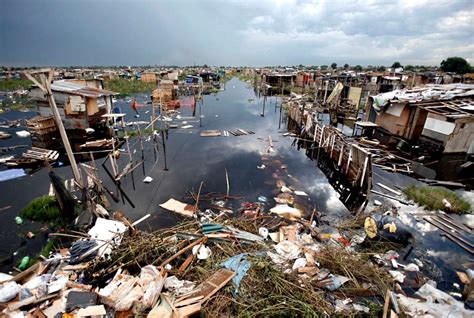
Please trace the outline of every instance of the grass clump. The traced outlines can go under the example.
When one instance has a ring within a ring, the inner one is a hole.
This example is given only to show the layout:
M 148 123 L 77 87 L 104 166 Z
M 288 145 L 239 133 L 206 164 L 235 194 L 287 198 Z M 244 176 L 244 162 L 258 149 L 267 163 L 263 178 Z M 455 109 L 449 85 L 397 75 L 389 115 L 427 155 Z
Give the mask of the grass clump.
M 54 196 L 53 197 L 46 195 L 34 199 L 20 212 L 20 216 L 23 218 L 35 221 L 43 221 L 45 222 L 54 221 L 60 218 L 61 213 L 59 204 Z
M 456 193 L 455 192 L 442 187 L 422 186 L 417 186 L 413 184 L 404 189 L 404 192 L 408 198 L 425 207 L 430 210 L 442 210 L 446 212 L 460 214 L 473 213 L 470 204 Z M 447 207 L 443 201 L 445 198 L 451 205 L 451 207 Z
M 133 94 L 142 93 L 149 93 L 158 86 L 154 83 L 149 83 L 138 80 L 130 80 L 118 78 L 113 80 L 105 81 L 105 88 L 114 92 L 118 92 L 120 97 L 128 96 Z
M 20 89 L 27 89 L 33 84 L 31 81 L 22 79 L 7 79 L 5 80 L 0 80 L 0 91 L 12 91 Z

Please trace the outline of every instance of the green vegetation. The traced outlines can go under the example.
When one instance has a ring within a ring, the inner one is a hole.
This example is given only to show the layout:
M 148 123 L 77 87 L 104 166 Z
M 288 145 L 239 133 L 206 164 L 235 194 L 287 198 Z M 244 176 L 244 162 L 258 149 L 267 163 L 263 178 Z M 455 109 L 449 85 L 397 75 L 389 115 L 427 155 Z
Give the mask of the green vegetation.
M 440 65 L 442 70 L 445 72 L 454 72 L 458 74 L 463 74 L 468 73 L 473 71 L 472 67 L 471 66 L 464 58 L 458 57 L 450 57 L 445 60 L 442 61 Z
M 0 91 L 12 91 L 20 89 L 28 89 L 32 84 L 32 82 L 28 80 L 20 79 L 8 79 L 6 80 L 1 80 L 0 83 Z
M 119 93 L 119 96 L 123 97 L 139 93 L 149 93 L 156 87 L 156 83 L 148 83 L 138 80 L 130 80 L 118 78 L 117 79 L 113 79 L 109 81 L 105 81 L 105 88 L 112 91 Z
M 239 80 L 244 81 L 249 81 L 247 80 L 254 81 L 255 77 L 255 75 L 245 75 L 241 73 L 238 76 Z
M 20 216 L 23 218 L 35 221 L 45 221 L 43 222 L 55 221 L 59 219 L 61 215 L 60 207 L 55 197 L 53 197 L 46 195 L 34 199 L 20 212 Z
M 137 130 L 128 130 L 124 132 L 123 137 L 135 137 L 139 135 L 139 131 Z M 146 128 L 140 132 L 142 136 L 147 136 L 152 134 L 152 129 L 150 128 Z M 161 132 L 159 128 L 155 128 L 155 131 L 159 132 L 157 133 Z M 159 120 L 158 122 L 154 125 L 159 125 Z
M 15 96 L 12 98 L 8 98 L 0 102 L 0 109 L 5 110 L 14 110 L 19 111 L 32 109 L 35 105 L 36 104 L 27 98 L 28 97 L 22 96 Z
M 400 62 L 396 61 L 398 62 L 394 62 L 392 65 L 392 68 L 398 68 L 403 67 Z
M 51 239 L 49 239 L 45 246 L 44 246 L 39 254 L 40 255 L 46 258 L 48 258 L 50 253 L 55 247 L 55 240 Z M 38 259 L 37 257 L 36 259 Z
M 460 197 L 457 193 L 442 187 L 418 186 L 413 184 L 403 190 L 408 198 L 431 210 L 442 210 L 446 212 L 462 214 L 472 213 L 472 211 L 469 202 Z M 450 208 L 445 206 L 442 199 L 446 199 L 451 204 Z

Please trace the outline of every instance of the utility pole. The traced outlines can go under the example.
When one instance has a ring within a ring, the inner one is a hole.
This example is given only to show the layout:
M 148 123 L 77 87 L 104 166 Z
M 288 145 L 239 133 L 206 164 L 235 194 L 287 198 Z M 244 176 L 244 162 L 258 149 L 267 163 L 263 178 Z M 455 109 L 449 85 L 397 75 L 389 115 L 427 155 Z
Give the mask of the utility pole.
M 40 88 L 44 92 L 48 99 L 57 126 L 71 166 L 76 183 L 78 184 L 80 188 L 83 188 L 82 178 L 75 159 L 71 146 L 57 107 L 51 88 L 51 83 L 53 79 L 54 71 L 53 69 L 45 69 L 32 72 L 25 71 L 24 73 L 27 77 L 30 80 Z M 35 78 L 34 75 L 39 75 L 39 80 Z M 45 75 L 48 74 L 48 77 Z

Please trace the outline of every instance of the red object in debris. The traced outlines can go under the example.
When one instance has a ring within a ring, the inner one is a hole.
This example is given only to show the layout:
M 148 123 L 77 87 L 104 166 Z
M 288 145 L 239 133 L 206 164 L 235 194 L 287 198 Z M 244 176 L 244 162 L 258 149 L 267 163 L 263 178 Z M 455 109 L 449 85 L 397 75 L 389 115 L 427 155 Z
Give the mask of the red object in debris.
M 346 247 L 351 245 L 350 241 L 349 241 L 345 238 L 341 236 L 337 238 L 337 242 L 338 241 L 344 245 L 345 247 L 346 245 Z
M 136 99 L 132 99 L 131 106 L 135 111 L 136 111 L 138 107 L 144 107 L 144 104 L 138 104 L 136 101 Z
M 180 101 L 178 100 L 171 100 L 166 102 L 166 105 L 168 109 L 176 109 L 180 107 Z
M 184 107 L 190 107 L 194 109 L 196 104 L 196 100 L 194 96 L 188 96 L 184 97 L 181 97 L 180 100 L 180 105 Z

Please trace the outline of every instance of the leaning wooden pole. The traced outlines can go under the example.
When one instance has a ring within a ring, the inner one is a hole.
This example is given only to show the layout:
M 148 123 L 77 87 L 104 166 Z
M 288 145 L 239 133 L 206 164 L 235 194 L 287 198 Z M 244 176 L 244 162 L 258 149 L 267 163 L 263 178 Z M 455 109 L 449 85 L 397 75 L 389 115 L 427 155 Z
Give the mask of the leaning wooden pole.
M 64 146 L 73 172 L 76 183 L 83 189 L 83 184 L 81 175 L 74 156 L 68 137 L 61 118 L 50 85 L 52 80 L 54 71 L 51 69 L 46 69 L 48 70 L 43 70 L 38 73 L 33 73 L 25 72 L 25 75 L 41 89 L 47 96 L 54 117 Z M 41 83 L 37 81 L 35 77 L 31 74 L 35 74 L 39 74 L 39 76 Z M 46 71 L 48 74 L 48 79 L 45 75 Z

